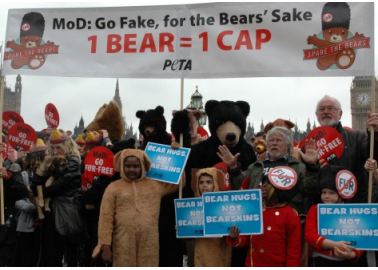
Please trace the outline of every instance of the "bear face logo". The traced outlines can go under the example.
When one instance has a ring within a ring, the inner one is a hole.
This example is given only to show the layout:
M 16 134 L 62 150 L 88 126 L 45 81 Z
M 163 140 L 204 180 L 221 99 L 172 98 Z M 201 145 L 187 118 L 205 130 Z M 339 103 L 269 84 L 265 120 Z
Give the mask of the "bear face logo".
M 58 47 L 51 41 L 44 42 L 42 37 L 43 37 L 45 26 L 45 20 L 41 13 L 31 12 L 26 14 L 25 14 L 22 20 L 20 28 L 20 37 L 15 40 L 7 41 L 6 48 L 11 49 L 4 53 L 4 60 L 11 60 L 11 67 L 14 69 L 27 68 L 35 70 L 43 66 L 46 60 L 46 54 L 58 54 Z
M 362 48 L 370 48 L 369 44 L 370 38 L 365 38 L 364 34 L 359 34 L 357 31 L 354 35 L 349 29 L 351 17 L 351 11 L 349 5 L 344 2 L 339 2 L 335 3 L 328 3 L 324 5 L 321 18 L 322 18 L 322 32 L 307 37 L 307 44 L 314 46 L 314 49 L 309 50 L 305 50 L 305 60 L 317 59 L 317 66 L 319 70 L 336 69 L 347 69 L 352 66 L 356 58 L 356 50 Z

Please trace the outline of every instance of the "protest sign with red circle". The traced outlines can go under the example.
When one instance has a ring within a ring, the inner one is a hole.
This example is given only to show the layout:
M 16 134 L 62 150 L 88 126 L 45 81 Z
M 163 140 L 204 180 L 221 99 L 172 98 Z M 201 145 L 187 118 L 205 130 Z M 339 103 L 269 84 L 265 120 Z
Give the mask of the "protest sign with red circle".
M 357 191 L 357 180 L 353 173 L 347 170 L 343 170 L 339 171 L 336 177 L 336 187 L 338 192 L 342 198 L 347 199 L 353 198 Z
M 6 159 L 9 146 L 7 142 L 4 142 L 3 145 L 2 157 L 4 161 Z
M 331 127 L 324 126 L 320 126 L 312 130 L 307 136 L 305 140 L 303 140 L 299 146 L 301 149 L 304 144 L 306 140 L 315 139 L 316 147 L 320 149 L 319 152 L 318 159 L 324 159 L 328 165 L 329 161 L 337 157 L 338 159 L 342 155 L 344 148 L 344 142 L 342 138 L 340 133 L 335 129 Z
M 6 111 L 4 112 L 3 113 L 3 120 L 2 127 L 3 131 L 9 132 L 9 129 L 15 124 L 21 122 L 19 123 L 23 123 L 24 121 L 22 117 L 17 113 L 12 111 Z
M 273 186 L 281 190 L 289 190 L 293 188 L 296 184 L 298 179 L 297 180 L 297 175 L 295 171 L 291 168 L 284 166 L 279 166 L 274 168 L 269 171 L 268 177 Z
M 37 135 L 34 129 L 29 125 L 25 123 L 21 123 L 19 122 L 12 126 L 8 133 L 8 142 L 12 147 L 18 151 L 22 150 L 24 151 L 28 151 L 33 143 L 36 143 L 37 139 Z
M 45 119 L 48 126 L 49 127 L 53 128 L 57 128 L 59 124 L 59 114 L 57 108 L 52 103 L 48 103 L 45 108 Z
M 87 155 L 84 161 L 85 169 L 85 176 L 91 183 L 95 176 L 105 175 L 109 177 L 113 176 L 115 172 L 114 167 L 114 155 L 108 148 L 101 146 L 97 146 L 90 150 Z

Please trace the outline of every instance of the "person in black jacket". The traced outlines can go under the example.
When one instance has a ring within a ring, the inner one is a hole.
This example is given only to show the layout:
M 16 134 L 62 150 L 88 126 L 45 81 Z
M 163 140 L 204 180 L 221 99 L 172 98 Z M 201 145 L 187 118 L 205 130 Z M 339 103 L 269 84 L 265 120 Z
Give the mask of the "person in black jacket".
M 9 267 L 14 266 L 16 253 L 17 234 L 16 230 L 15 211 L 15 202 L 23 198 L 27 195 L 28 191 L 26 187 L 24 186 L 22 177 L 19 166 L 13 166 L 11 165 L 8 170 L 4 167 L 0 167 L 0 177 L 3 178 L 4 192 L 4 213 L 5 221 L 5 225 L 0 225 L 0 267 L 8 266 Z
M 368 178 L 367 173 L 364 167 L 366 161 L 369 157 L 370 143 L 370 132 L 365 133 L 358 131 L 354 131 L 343 128 L 340 120 L 343 113 L 340 102 L 336 98 L 326 95 L 317 103 L 316 112 L 317 119 L 320 125 L 335 128 L 341 135 L 344 142 L 344 150 L 340 158 L 335 158 L 329 161 L 330 165 L 341 166 L 347 170 L 351 171 L 356 176 L 358 183 L 357 193 L 348 203 L 367 203 L 368 187 Z M 374 159 L 378 159 L 378 113 L 369 113 L 367 122 L 369 127 L 373 126 L 375 130 L 374 143 Z M 321 165 L 324 161 L 320 160 Z
M 366 161 L 370 155 L 370 134 L 369 130 L 365 133 L 358 131 L 354 131 L 343 128 L 343 127 L 340 121 L 343 113 L 340 102 L 336 98 L 326 95 L 317 103 L 316 110 L 317 119 L 320 125 L 335 128 L 340 133 L 344 143 L 344 149 L 340 158 L 334 158 L 328 162 L 330 166 L 341 166 L 345 169 L 351 171 L 356 177 L 358 184 L 357 192 L 353 198 L 345 201 L 348 203 L 366 203 L 368 200 L 368 175 L 364 167 Z M 378 113 L 369 113 L 367 121 L 368 127 L 373 127 L 375 131 L 374 134 L 374 159 L 377 160 L 378 156 Z M 360 258 L 356 266 L 360 267 L 367 266 L 366 253 L 364 253 Z M 321 166 L 325 163 L 324 159 L 320 161 Z
M 77 251 L 77 244 L 84 240 L 86 232 L 84 227 L 82 237 L 78 237 L 73 241 L 61 236 L 56 229 L 54 210 L 54 204 L 58 203 L 56 198 L 67 197 L 77 199 L 80 206 L 79 198 L 81 194 L 80 155 L 76 144 L 70 136 L 58 130 L 53 130 L 49 140 L 49 152 L 51 156 L 60 155 L 64 155 L 68 161 L 66 167 L 63 172 L 59 172 L 53 175 L 54 180 L 51 186 L 47 187 L 43 186 L 43 193 L 45 197 L 51 197 L 50 207 L 52 212 L 45 212 L 45 218 L 42 223 L 42 260 L 43 266 L 52 267 L 57 267 L 62 266 L 62 259 L 65 251 L 66 252 L 67 266 L 72 267 L 78 266 Z M 32 180 L 33 183 L 37 182 L 41 182 L 41 178 L 47 178 L 51 175 L 46 175 L 37 170 L 33 178 L 39 178 L 39 180 Z

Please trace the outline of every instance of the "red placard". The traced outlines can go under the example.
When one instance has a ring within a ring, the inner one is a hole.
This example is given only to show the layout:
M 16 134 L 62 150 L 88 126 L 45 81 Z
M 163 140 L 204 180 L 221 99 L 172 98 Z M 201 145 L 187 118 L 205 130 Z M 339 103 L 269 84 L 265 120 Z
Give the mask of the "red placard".
M 357 191 L 357 180 L 353 173 L 347 170 L 342 170 L 338 172 L 338 173 L 335 180 L 336 182 L 336 187 L 338 191 L 338 192 L 342 198 L 347 199 L 353 198 Z
M 342 138 L 340 133 L 335 129 L 331 127 L 321 126 L 314 129 L 307 135 L 306 139 L 302 140 L 299 145 L 300 149 L 304 145 L 306 140 L 314 139 L 318 148 L 320 148 L 318 158 L 319 160 L 324 159 L 328 165 L 329 161 L 337 157 L 338 159 L 342 155 L 344 148 L 344 142 Z
M 85 169 L 84 173 L 86 178 L 92 183 L 94 177 L 96 176 L 105 175 L 111 177 L 115 174 L 114 165 L 114 155 L 107 147 L 97 146 L 90 150 L 86 156 L 84 161 Z
M 17 123 L 24 123 L 24 121 L 22 117 L 17 113 L 12 111 L 7 111 L 3 112 L 3 120 L 2 127 L 3 131 L 4 131 L 8 132 L 11 127 Z
M 3 145 L 2 157 L 4 161 L 6 159 L 9 146 L 7 142 L 4 142 Z
M 24 151 L 28 151 L 33 143 L 36 143 L 37 139 L 37 135 L 34 129 L 29 125 L 25 123 L 17 123 L 9 130 L 8 135 L 8 142 L 12 147 L 18 151 L 22 150 Z
M 46 105 L 45 110 L 45 119 L 48 126 L 49 127 L 53 128 L 57 128 L 59 124 L 59 114 L 57 108 L 51 103 L 50 103 Z

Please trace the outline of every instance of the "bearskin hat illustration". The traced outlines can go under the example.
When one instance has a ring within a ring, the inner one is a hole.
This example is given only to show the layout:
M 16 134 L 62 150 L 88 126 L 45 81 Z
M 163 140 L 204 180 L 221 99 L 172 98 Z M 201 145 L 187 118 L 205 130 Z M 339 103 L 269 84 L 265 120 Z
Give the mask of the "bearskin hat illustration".
M 340 27 L 344 28 L 349 29 L 350 22 L 351 18 L 351 11 L 349 5 L 345 2 L 331 2 L 325 4 L 321 15 L 322 26 L 322 30 L 324 30 L 336 27 Z
M 45 28 L 45 20 L 41 13 L 31 12 L 26 14 L 25 14 L 22 20 L 20 30 L 20 37 L 27 36 L 34 36 L 43 37 L 44 32 Z

